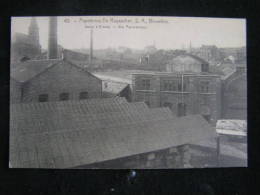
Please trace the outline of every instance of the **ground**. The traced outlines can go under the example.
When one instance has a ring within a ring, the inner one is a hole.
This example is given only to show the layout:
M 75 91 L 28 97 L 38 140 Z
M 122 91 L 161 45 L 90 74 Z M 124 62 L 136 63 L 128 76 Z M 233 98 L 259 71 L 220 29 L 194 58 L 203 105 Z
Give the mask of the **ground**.
M 210 167 L 246 167 L 247 165 L 247 143 L 246 139 L 243 140 L 230 137 L 221 137 L 220 144 L 220 151 L 219 162 L 218 159 L 216 147 L 216 140 L 212 139 L 213 140 L 202 141 L 193 145 L 192 145 L 191 149 L 192 159 L 191 157 L 191 162 L 192 166 L 197 168 Z

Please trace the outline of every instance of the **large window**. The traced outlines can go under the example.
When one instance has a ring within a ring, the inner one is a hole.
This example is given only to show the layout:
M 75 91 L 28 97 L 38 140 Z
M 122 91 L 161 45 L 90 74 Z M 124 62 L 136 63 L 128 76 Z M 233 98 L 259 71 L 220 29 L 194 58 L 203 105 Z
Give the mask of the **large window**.
M 59 96 L 59 100 L 61 101 L 65 101 L 69 99 L 69 93 L 61 93 Z
M 38 98 L 38 101 L 41 102 L 47 102 L 48 100 L 48 94 L 40 94 Z
M 150 90 L 150 86 L 151 88 L 150 83 L 150 79 L 142 79 L 141 88 L 144 90 Z
M 166 91 L 177 91 L 177 82 L 173 80 L 165 80 L 163 83 L 163 90 Z
M 88 99 L 88 92 L 81 92 L 79 96 L 79 99 Z
M 186 91 L 186 82 L 188 81 L 183 80 L 183 85 L 181 80 L 164 80 L 163 83 L 162 87 L 163 91 Z
M 200 84 L 200 92 L 204 93 L 208 93 L 209 91 L 209 81 L 201 81 Z

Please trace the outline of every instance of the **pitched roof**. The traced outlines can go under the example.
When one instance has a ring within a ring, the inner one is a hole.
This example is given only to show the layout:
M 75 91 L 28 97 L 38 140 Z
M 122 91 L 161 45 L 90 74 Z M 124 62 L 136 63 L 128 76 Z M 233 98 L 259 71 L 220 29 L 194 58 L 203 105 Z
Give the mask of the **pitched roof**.
M 144 153 L 181 145 L 214 136 L 214 129 L 200 116 L 190 116 L 179 118 L 172 117 L 171 111 L 167 108 L 159 108 L 149 109 L 143 102 L 129 103 L 123 98 L 117 98 L 92 99 L 80 101 L 54 102 L 23 104 L 17 104 L 11 105 L 10 128 L 10 162 L 13 167 L 52 168 L 65 168 L 72 167 L 125 157 L 137 154 Z
M 45 59 L 43 60 L 30 60 L 23 62 L 21 62 L 15 65 L 16 68 L 12 69 L 11 72 L 11 78 L 19 82 L 25 82 L 29 80 L 42 73 L 48 69 L 60 63 L 68 64 L 100 80 L 100 79 L 95 76 L 86 70 L 81 67 L 66 60 L 60 59 Z
M 59 59 L 55 59 L 49 60 L 44 59 L 46 60 L 30 60 L 23 62 L 18 63 L 13 67 L 17 67 L 12 70 L 11 71 L 11 77 L 20 82 L 25 82 L 29 80 L 47 69 L 60 62 L 62 61 Z
M 191 62 L 193 65 L 194 61 L 200 62 L 198 63 L 203 64 L 209 64 L 208 62 L 201 58 L 195 55 L 187 53 L 183 53 L 185 54 L 180 54 L 176 55 L 170 60 L 169 60 L 168 64 L 170 64 L 176 61 L 176 63 L 186 64 L 190 64 Z M 193 59 L 193 61 L 190 60 Z M 187 58 L 188 57 L 190 58 Z

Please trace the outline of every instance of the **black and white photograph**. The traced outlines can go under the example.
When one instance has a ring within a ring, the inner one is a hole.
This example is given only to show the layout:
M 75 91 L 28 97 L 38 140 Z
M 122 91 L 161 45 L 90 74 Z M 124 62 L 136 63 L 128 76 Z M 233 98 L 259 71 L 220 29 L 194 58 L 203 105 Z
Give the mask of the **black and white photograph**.
M 173 17 L 141 16 L 29 16 L 27 17 L 11 17 L 10 86 L 10 129 L 9 152 L 9 168 L 77 169 L 183 169 L 225 167 L 247 167 L 248 162 L 247 153 L 247 64 L 246 19 L 242 18 Z

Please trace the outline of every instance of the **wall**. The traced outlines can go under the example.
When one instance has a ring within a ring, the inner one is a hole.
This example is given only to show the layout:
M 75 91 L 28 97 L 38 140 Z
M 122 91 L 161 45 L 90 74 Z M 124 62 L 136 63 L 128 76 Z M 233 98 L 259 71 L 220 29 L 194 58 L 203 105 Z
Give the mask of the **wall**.
M 167 75 L 147 75 L 137 74 L 133 76 L 133 91 L 134 101 L 150 101 L 150 107 L 158 107 L 167 106 L 171 105 L 171 110 L 173 111 L 173 115 L 178 116 L 178 104 L 183 102 L 186 106 L 186 115 L 195 114 L 210 115 L 211 121 L 209 122 L 215 123 L 218 118 L 220 118 L 221 112 L 221 101 L 220 92 L 221 84 L 219 76 L 209 75 L 204 75 L 194 74 L 184 75 L 183 79 L 186 86 L 186 90 L 182 91 L 177 89 L 176 91 L 165 91 L 162 83 L 166 80 L 182 81 L 180 75 L 171 74 Z M 151 90 L 140 90 L 141 82 L 142 79 L 151 79 Z M 209 88 L 208 92 L 200 92 L 200 86 L 202 81 L 209 81 Z
M 123 158 L 120 158 L 113 160 L 101 162 L 88 165 L 83 165 L 75 168 L 104 168 L 121 169 L 131 169 L 135 168 L 140 169 L 149 169 L 172 168 L 184 168 L 191 167 L 190 160 L 191 162 L 191 155 L 189 147 L 189 145 L 181 145 L 183 146 L 179 146 L 165 149 L 157 151 L 141 154 L 131 156 Z
M 222 118 L 227 119 L 239 119 L 246 120 L 247 118 L 247 84 L 246 73 L 237 71 L 233 74 L 223 82 L 223 101 L 222 108 L 223 106 Z
M 10 102 L 11 104 L 15 103 L 19 103 L 21 100 L 21 85 L 20 83 L 16 81 L 11 78 L 10 81 Z
M 80 92 L 87 91 L 89 98 L 96 98 L 101 97 L 102 84 L 100 80 L 89 73 L 87 73 L 73 65 L 71 65 L 64 61 L 61 62 L 61 63 L 50 68 L 48 70 L 32 79 L 24 84 L 24 91 L 23 102 L 38 102 L 38 98 L 40 94 L 45 94 L 45 93 L 49 95 L 49 101 L 59 101 L 59 94 L 65 92 L 69 92 L 69 99 L 78 100 Z

